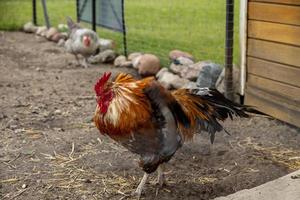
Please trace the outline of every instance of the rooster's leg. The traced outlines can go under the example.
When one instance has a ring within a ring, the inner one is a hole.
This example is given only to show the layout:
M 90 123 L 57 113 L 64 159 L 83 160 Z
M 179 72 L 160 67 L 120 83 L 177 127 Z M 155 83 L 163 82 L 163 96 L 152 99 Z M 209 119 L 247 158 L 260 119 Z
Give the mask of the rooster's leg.
M 160 188 L 161 187 L 166 184 L 165 179 L 164 171 L 165 167 L 164 164 L 160 164 L 162 165 L 159 165 L 158 169 L 158 173 L 157 184 L 159 184 Z
M 83 62 L 82 64 L 84 68 L 88 68 L 88 62 L 86 57 L 84 57 Z
M 80 62 L 77 54 L 74 54 L 76 61 L 78 66 L 80 66 Z
M 149 175 L 150 174 L 144 173 L 144 175 L 140 183 L 134 193 L 134 194 L 138 195 L 137 196 L 139 200 L 142 193 L 143 189 Z

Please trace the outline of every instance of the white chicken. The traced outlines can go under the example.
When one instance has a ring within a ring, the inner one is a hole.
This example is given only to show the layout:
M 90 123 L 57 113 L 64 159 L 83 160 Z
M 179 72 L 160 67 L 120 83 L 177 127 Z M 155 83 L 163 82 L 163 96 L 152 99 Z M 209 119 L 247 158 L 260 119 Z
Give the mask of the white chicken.
M 68 17 L 67 19 L 67 23 L 69 28 L 69 37 L 65 44 L 66 51 L 74 55 L 78 64 L 81 65 L 86 68 L 88 67 L 88 63 L 87 59 L 91 56 L 96 54 L 99 50 L 99 39 L 97 33 L 92 30 L 85 28 L 80 27 L 77 23 L 74 23 L 72 19 Z M 83 61 L 84 62 L 80 63 L 78 55 L 80 55 L 84 57 Z

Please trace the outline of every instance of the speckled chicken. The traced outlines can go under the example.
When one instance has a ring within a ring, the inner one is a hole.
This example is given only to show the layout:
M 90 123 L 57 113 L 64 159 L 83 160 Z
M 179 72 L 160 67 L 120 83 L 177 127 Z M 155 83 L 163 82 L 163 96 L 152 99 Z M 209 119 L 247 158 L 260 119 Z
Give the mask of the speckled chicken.
M 67 18 L 67 22 L 69 29 L 69 38 L 66 42 L 65 45 L 66 51 L 74 55 L 78 64 L 80 64 L 79 59 L 78 56 L 79 55 L 83 56 L 84 58 L 83 62 L 81 63 L 86 69 L 88 66 L 87 58 L 97 53 L 99 49 L 99 39 L 97 35 L 94 31 L 91 30 L 86 28 L 82 28 L 77 24 L 73 22 L 71 18 Z
M 258 112 L 250 107 L 237 104 L 227 99 L 220 93 L 216 90 L 207 88 L 197 89 L 181 89 L 169 91 L 163 87 L 152 77 L 139 80 L 135 80 L 131 75 L 122 73 L 117 76 L 114 81 L 109 81 L 111 73 L 105 73 L 95 85 L 95 91 L 97 99 L 97 105 L 94 117 L 95 124 L 101 133 L 108 136 L 132 152 L 140 155 L 140 165 L 145 173 L 135 192 L 140 198 L 143 188 L 150 173 L 155 172 L 158 168 L 158 182 L 161 186 L 164 182 L 163 164 L 169 161 L 186 140 L 190 139 L 201 130 L 207 131 L 211 136 L 211 142 L 213 142 L 215 133 L 224 130 L 220 122 L 228 118 L 233 119 L 234 115 L 240 117 L 249 117 L 248 112 Z

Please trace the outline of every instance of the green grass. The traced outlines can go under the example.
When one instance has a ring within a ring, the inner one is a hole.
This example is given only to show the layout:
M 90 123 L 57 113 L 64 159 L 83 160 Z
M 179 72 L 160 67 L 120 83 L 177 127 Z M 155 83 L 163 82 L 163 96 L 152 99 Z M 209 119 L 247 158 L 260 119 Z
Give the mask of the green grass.
M 128 49 L 130 53 L 136 51 L 153 53 L 160 56 L 165 66 L 168 62 L 168 52 L 173 49 L 178 49 L 190 52 L 196 57 L 196 60 L 211 60 L 218 63 L 224 63 L 225 17 L 225 0 L 188 0 L 183 2 L 182 0 L 125 0 L 125 13 L 127 28 L 127 33 Z M 21 28 L 23 24 L 31 20 L 32 16 L 31 0 L 0 0 L 0 29 L 5 30 L 16 30 Z M 65 22 L 65 16 L 75 17 L 75 0 L 48 0 L 47 2 L 50 20 L 52 25 L 56 25 Z M 99 37 L 109 38 L 115 40 L 119 51 L 122 52 L 123 47 L 122 34 L 104 29 L 98 28 Z M 235 31 L 234 62 L 237 63 L 239 51 L 238 44 L 238 15 L 239 1 L 236 1 L 235 10 Z M 38 24 L 44 24 L 41 5 L 40 1 L 38 1 Z

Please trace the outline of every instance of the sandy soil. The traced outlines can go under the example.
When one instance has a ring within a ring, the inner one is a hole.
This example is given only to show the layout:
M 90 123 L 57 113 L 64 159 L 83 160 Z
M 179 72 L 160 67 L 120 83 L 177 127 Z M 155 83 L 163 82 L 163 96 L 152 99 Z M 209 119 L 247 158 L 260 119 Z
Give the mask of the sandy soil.
M 137 185 L 142 174 L 136 163 L 137 157 L 108 139 L 100 135 L 91 121 L 95 106 L 95 101 L 93 91 L 93 85 L 98 77 L 105 71 L 119 72 L 124 71 L 135 74 L 135 70 L 115 68 L 107 65 L 96 65 L 86 69 L 75 66 L 73 56 L 69 55 L 61 48 L 43 38 L 18 32 L 0 32 L 0 175 L 0 199 L 20 199 L 24 200 L 47 199 L 135 199 L 129 195 Z M 197 136 L 193 142 L 185 144 L 183 148 L 179 150 L 167 166 L 167 177 L 168 185 L 161 190 L 154 184 L 156 176 L 152 175 L 142 199 L 208 199 L 233 193 L 239 190 L 256 186 L 279 177 L 300 168 L 300 130 L 278 121 L 260 117 L 255 117 L 251 119 L 228 121 L 224 125 L 231 133 L 231 137 L 222 132 L 217 135 L 215 143 L 212 147 L 206 133 Z

